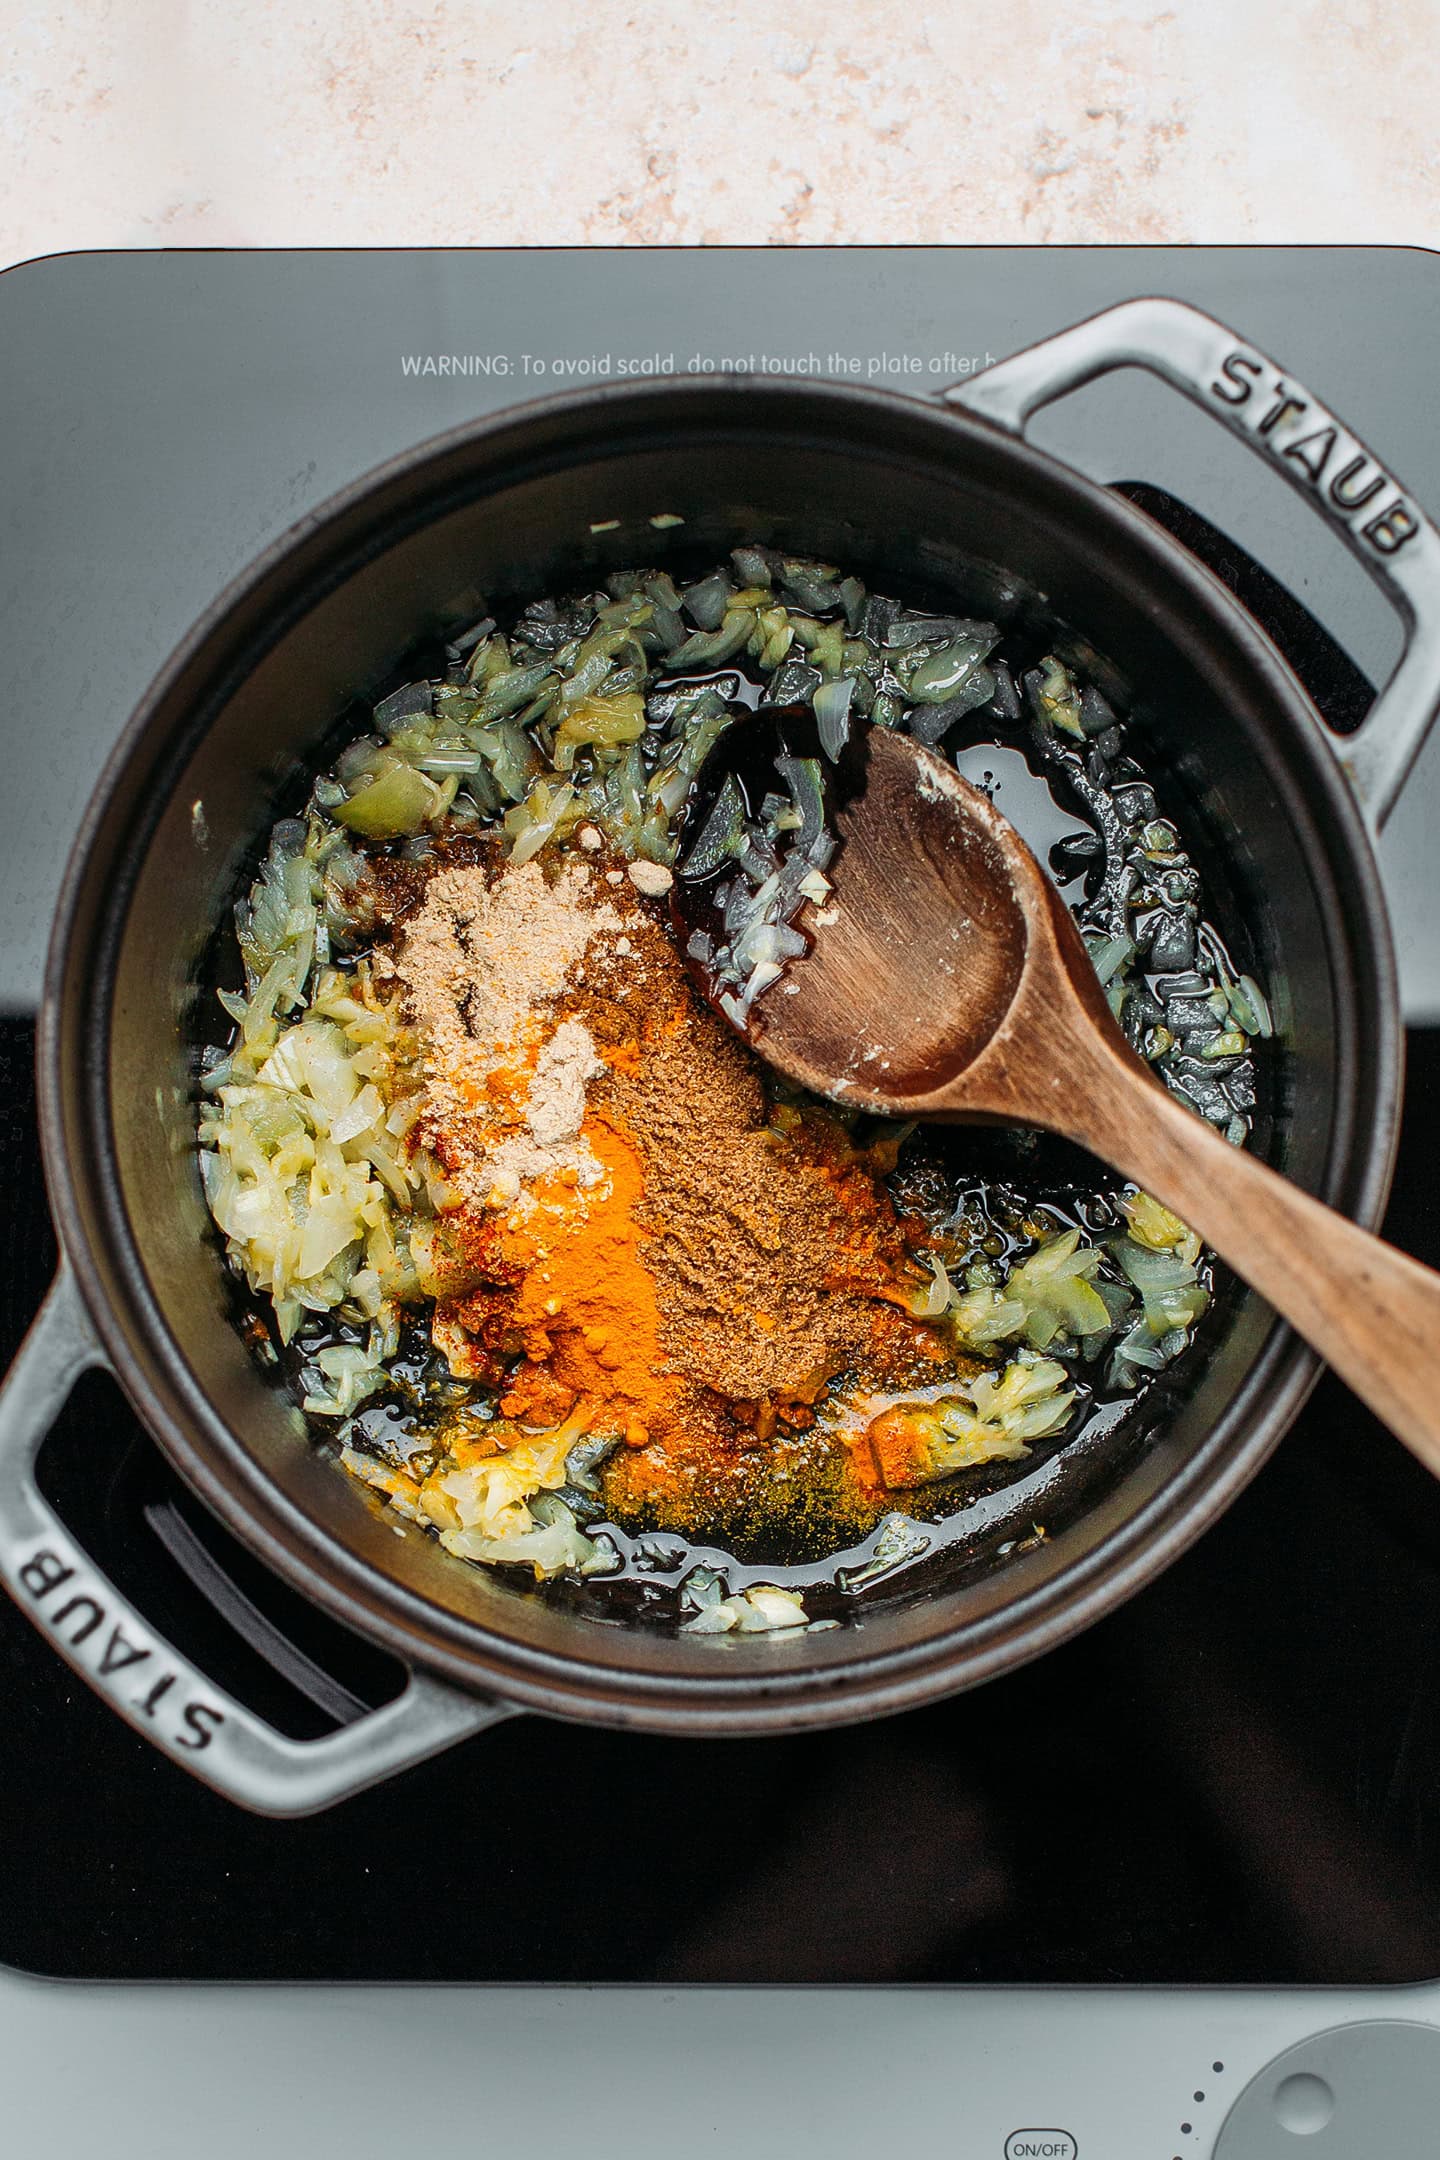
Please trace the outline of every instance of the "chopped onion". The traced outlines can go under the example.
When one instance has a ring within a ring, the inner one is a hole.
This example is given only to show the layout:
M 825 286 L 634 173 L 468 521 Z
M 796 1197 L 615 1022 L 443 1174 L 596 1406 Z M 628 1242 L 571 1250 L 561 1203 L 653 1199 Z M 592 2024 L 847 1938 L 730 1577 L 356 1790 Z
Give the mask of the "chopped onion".
M 834 681 L 822 683 L 814 693 L 812 701 L 821 746 L 826 755 L 833 761 L 839 757 L 849 739 L 850 727 L 848 715 L 855 688 L 854 678 L 842 678 Z

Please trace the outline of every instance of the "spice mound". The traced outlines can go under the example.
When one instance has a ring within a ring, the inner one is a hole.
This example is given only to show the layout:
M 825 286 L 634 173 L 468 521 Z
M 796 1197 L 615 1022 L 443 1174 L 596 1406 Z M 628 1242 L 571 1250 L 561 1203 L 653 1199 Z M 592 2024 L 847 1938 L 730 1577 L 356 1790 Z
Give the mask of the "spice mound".
M 454 1378 L 492 1389 L 498 1416 L 485 1436 L 501 1451 L 508 1435 L 572 1426 L 609 1452 L 600 1471 L 608 1515 L 619 1523 L 762 1545 L 795 1517 L 796 1488 L 812 1483 L 813 1537 L 859 1536 L 876 1515 L 875 1462 L 829 1427 L 817 1435 L 817 1402 L 838 1403 L 847 1373 L 868 1393 L 932 1381 L 956 1363 L 939 1334 L 907 1311 L 915 1271 L 904 1232 L 880 1180 L 894 1153 L 860 1151 L 826 1110 L 772 1103 L 751 1053 L 697 997 L 659 909 L 613 869 L 575 856 L 548 877 L 539 866 L 446 868 L 432 879 L 394 957 L 398 986 L 417 1034 L 424 1095 L 414 1135 L 442 1169 L 438 1213 L 418 1248 L 423 1288 L 436 1299 L 431 1333 Z M 454 1473 L 443 1458 L 416 1501 L 446 1528 Z
M 1238 1146 L 1265 1087 L 1268 1002 L 1207 913 L 1202 877 L 1096 656 L 1048 649 L 1037 631 L 880 593 L 842 566 L 746 542 L 681 585 L 685 521 L 666 511 L 650 521 L 667 559 L 451 626 L 442 666 L 386 691 L 239 888 L 217 996 L 230 1032 L 201 1047 L 198 1166 L 255 1356 L 280 1366 L 315 1435 L 391 1523 L 589 1613 L 722 1637 L 844 1624 L 862 1596 L 891 1594 L 915 1564 L 1027 1550 L 1046 1458 L 1105 1420 L 1105 1436 L 1190 1351 L 1209 1304 L 1209 1261 L 1189 1229 L 1143 1193 L 1101 1181 L 1034 1134 L 887 1127 L 788 1089 L 697 994 L 692 968 L 736 1021 L 757 997 L 780 997 L 828 891 L 830 777 L 851 742 L 872 726 L 895 727 L 998 785 L 1076 919 L 1112 1010 L 1163 1083 Z M 760 702 L 785 708 L 797 733 L 772 782 L 699 800 L 715 743 Z M 707 880 L 714 920 L 678 944 L 669 911 L 676 878 Z

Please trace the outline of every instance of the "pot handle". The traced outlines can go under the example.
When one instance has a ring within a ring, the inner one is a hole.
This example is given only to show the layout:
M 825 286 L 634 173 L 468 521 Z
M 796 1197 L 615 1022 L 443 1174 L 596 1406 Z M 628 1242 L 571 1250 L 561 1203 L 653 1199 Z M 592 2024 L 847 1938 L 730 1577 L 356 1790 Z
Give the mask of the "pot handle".
M 1379 585 L 1403 619 L 1407 638 L 1400 662 L 1359 729 L 1338 741 L 1338 755 L 1374 828 L 1383 826 L 1440 707 L 1440 531 L 1356 436 L 1293 376 L 1218 321 L 1185 302 L 1153 296 L 1126 302 L 1093 316 L 941 392 L 942 397 L 1020 437 L 1034 412 L 1103 374 L 1124 366 L 1141 366 L 1172 384 L 1246 442 L 1312 503 Z
M 41 1446 L 80 1374 L 95 1367 L 112 1371 L 65 1261 L 0 1391 L 0 1580 L 46 1639 L 115 1711 L 177 1764 L 229 1799 L 256 1813 L 279 1818 L 315 1814 L 515 1713 L 510 1705 L 479 1699 L 414 1672 L 398 1699 L 319 1740 L 300 1742 L 281 1734 L 212 1683 L 152 1629 L 76 1545 L 39 1490 L 34 1467 Z

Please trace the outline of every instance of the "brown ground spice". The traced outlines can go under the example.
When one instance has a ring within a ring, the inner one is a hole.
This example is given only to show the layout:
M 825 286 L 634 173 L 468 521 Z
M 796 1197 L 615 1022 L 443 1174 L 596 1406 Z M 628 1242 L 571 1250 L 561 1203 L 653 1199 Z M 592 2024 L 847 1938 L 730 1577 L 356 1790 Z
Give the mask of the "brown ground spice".
M 855 1362 L 856 1350 L 897 1326 L 908 1347 L 915 1332 L 885 1299 L 907 1257 L 892 1207 L 867 1165 L 854 1157 L 842 1128 L 823 1113 L 772 1116 L 754 1055 L 699 999 L 664 933 L 653 929 L 644 942 L 648 1043 L 636 1059 L 620 1061 L 596 1094 L 610 1103 L 638 1142 L 648 1175 L 640 1219 L 650 1236 L 646 1257 L 659 1283 L 664 1348 L 697 1381 L 729 1399 L 812 1396 L 828 1375 Z

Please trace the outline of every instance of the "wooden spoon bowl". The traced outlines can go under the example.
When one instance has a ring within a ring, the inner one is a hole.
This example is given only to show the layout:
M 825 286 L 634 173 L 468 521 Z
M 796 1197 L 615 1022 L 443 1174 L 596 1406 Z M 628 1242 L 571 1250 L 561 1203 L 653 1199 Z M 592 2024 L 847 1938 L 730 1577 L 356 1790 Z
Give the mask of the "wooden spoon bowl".
M 750 1040 L 767 1061 L 814 1091 L 891 1116 L 998 1117 L 1074 1135 L 1064 1115 L 1043 1115 L 1060 1074 L 1056 1050 L 1041 1041 L 1036 1067 L 1027 1032 L 1035 1024 L 1042 1035 L 1055 1000 L 1075 995 L 1110 1021 L 1109 1009 L 1074 921 L 1028 847 L 986 795 L 913 740 L 876 727 L 862 739 L 863 781 L 843 798 L 834 821 L 841 849 L 830 874 L 835 891 L 829 904 L 807 908 L 798 925 L 814 940 L 812 955 L 789 971 L 784 993 L 764 995 L 753 1008 Z M 1056 1047 L 1064 1041 L 1065 1022 L 1056 1010 L 1048 1025 Z M 1150 1076 L 1111 1023 L 1111 1032 L 1137 1070 Z M 1017 1054 L 1039 1087 L 1011 1071 Z

